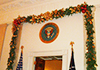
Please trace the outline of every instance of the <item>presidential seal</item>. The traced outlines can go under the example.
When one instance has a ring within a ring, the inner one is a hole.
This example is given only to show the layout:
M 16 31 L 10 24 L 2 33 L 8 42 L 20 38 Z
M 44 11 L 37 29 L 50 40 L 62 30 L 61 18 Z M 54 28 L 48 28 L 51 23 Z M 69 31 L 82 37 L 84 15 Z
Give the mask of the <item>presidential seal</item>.
M 54 41 L 57 37 L 59 33 L 59 29 L 57 25 L 54 23 L 51 22 L 46 24 L 41 28 L 39 35 L 41 41 L 45 43 L 50 43 Z

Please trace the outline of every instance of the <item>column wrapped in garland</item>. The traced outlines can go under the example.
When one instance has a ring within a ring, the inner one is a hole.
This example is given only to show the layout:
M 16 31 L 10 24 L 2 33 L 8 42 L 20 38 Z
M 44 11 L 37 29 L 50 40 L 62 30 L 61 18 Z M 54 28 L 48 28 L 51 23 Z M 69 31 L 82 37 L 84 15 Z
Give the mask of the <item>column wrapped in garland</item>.
M 89 5 L 84 2 L 84 4 L 79 5 L 72 7 L 72 6 L 68 8 L 63 9 L 65 8 L 63 8 L 58 10 L 55 10 L 51 12 L 41 13 L 42 14 L 35 16 L 37 15 L 33 15 L 35 14 L 25 17 L 24 16 L 22 17 L 19 16 L 18 18 L 14 19 L 13 24 L 13 28 L 12 32 L 13 30 L 13 35 L 10 45 L 10 50 L 7 66 L 7 70 L 13 70 L 13 64 L 16 57 L 15 58 L 16 53 L 15 55 L 16 52 L 15 51 L 17 42 L 16 41 L 18 35 L 19 27 L 23 22 L 28 22 L 32 24 L 35 23 L 39 23 L 39 24 L 46 21 L 56 19 L 61 18 L 65 16 L 69 16 L 73 14 L 82 13 L 83 13 L 84 17 L 85 17 L 84 22 L 85 20 L 85 27 L 87 32 L 86 35 L 87 33 L 87 38 L 86 45 L 88 52 L 86 52 L 86 57 L 87 61 L 86 62 L 87 66 L 87 70 L 96 70 L 96 65 L 97 67 L 96 60 L 96 54 L 94 42 L 94 37 L 93 35 L 95 31 L 94 30 L 93 20 L 94 18 L 92 14 L 92 9 L 90 9 L 94 7 L 93 5 Z
M 18 57 L 19 53 L 19 49 L 20 41 L 21 37 L 22 25 L 15 26 L 13 23 L 13 26 L 12 31 L 13 35 L 10 43 L 10 51 L 7 65 L 7 70 L 15 70 L 17 65 Z

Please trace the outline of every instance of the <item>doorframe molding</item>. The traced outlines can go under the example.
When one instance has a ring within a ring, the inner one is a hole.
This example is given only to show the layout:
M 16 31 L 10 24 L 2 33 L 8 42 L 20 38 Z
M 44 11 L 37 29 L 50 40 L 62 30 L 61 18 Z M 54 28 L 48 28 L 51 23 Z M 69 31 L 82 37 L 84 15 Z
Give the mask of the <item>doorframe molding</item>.
M 51 51 L 37 51 L 29 52 L 28 55 L 28 65 L 27 70 L 34 70 L 34 57 L 47 56 L 62 56 L 62 70 L 68 70 L 68 50 L 53 50 Z

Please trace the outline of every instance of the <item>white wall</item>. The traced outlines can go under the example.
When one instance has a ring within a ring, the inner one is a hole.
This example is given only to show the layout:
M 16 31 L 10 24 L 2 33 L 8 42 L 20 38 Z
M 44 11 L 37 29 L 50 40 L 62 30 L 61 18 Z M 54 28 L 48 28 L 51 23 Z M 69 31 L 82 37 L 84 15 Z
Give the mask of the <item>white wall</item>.
M 24 70 L 27 70 L 28 58 L 28 53 L 31 51 L 43 51 L 58 50 L 65 49 L 67 50 L 68 48 L 69 52 L 68 57 L 69 61 L 68 59 L 69 62 L 68 62 L 70 65 L 70 56 L 71 58 L 70 53 L 71 55 L 70 51 L 71 45 L 70 47 L 70 42 L 73 41 L 75 42 L 74 49 L 75 53 L 75 57 L 76 69 L 78 70 L 82 69 L 84 70 L 84 46 L 83 31 L 83 18 L 82 14 L 77 14 L 79 15 L 68 16 L 70 17 L 64 17 L 64 18 L 51 21 L 46 22 L 42 24 L 32 24 L 34 25 L 28 24 L 24 24 L 23 27 L 22 32 L 21 45 L 24 45 Z M 60 31 L 58 36 L 57 38 L 54 42 L 47 44 L 46 44 L 41 41 L 40 42 L 39 36 L 39 32 L 40 30 L 43 26 L 44 25 L 49 22 L 53 22 L 57 24 L 59 28 Z M 79 57 L 76 56 L 78 55 Z
M 75 42 L 74 48 L 75 56 L 75 61 L 76 69 L 79 70 L 85 70 L 84 67 L 84 37 L 83 28 L 84 30 L 83 19 L 82 14 L 74 14 L 73 16 L 65 17 L 64 18 L 55 20 L 46 22 L 41 24 L 32 24 L 34 25 L 29 24 L 25 24 L 24 23 L 22 32 L 21 45 L 19 46 L 23 45 L 24 47 L 24 70 L 28 69 L 27 68 L 27 66 L 28 60 L 27 55 L 29 51 L 44 51 L 51 50 L 68 49 L 68 63 L 70 63 L 70 42 L 73 41 Z M 37 14 L 43 13 L 47 11 L 51 11 L 56 9 L 65 8 L 71 6 L 75 6 L 84 2 L 84 0 L 77 0 L 71 1 L 73 0 L 66 1 L 68 0 L 62 0 L 64 1 L 59 0 L 58 2 L 50 2 L 50 4 L 46 3 L 47 4 L 42 4 L 42 7 L 41 5 L 33 6 L 21 9 L 12 10 L 5 13 L 1 13 L 0 16 L 0 21 L 1 25 L 3 23 L 12 23 L 12 22 L 15 17 L 16 19 L 18 15 L 22 16 L 26 16 L 34 14 L 39 15 Z M 49 22 L 53 22 L 55 23 L 59 26 L 60 32 L 56 40 L 53 42 L 49 44 L 46 44 L 40 41 L 39 36 L 39 32 L 42 26 Z M 5 70 L 5 69 L 7 65 L 7 60 L 9 56 L 9 52 L 10 48 L 9 44 L 11 40 L 12 35 L 11 30 L 12 27 L 11 24 L 9 24 L 7 28 L 7 30 L 5 39 L 4 46 L 2 54 L 3 54 L 1 59 L 0 66 L 0 70 Z M 100 9 L 99 6 L 96 10 L 95 15 L 96 37 L 96 41 L 97 57 L 97 62 L 100 66 L 100 61 L 99 62 L 100 57 L 99 53 L 100 47 L 99 49 L 100 33 L 99 29 L 100 27 L 99 22 L 99 18 L 100 12 L 99 14 Z M 86 2 L 89 4 L 91 4 L 95 5 L 100 4 L 100 1 L 98 0 L 87 0 Z M 98 68 L 98 70 L 100 69 L 100 67 L 99 65 Z

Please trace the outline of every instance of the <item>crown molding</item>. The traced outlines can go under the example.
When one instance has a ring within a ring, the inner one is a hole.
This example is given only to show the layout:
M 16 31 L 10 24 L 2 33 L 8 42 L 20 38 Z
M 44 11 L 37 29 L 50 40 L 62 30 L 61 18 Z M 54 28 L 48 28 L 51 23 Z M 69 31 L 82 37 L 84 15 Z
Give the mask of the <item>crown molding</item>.
M 3 13 L 16 10 L 24 8 L 30 7 L 34 6 L 33 7 L 45 4 L 53 2 L 53 3 L 57 2 L 62 1 L 64 0 L 16 0 L 14 1 L 0 5 L 0 13 Z
M 61 7 L 60 9 L 63 7 L 61 5 L 63 4 L 61 3 L 66 1 L 64 0 L 23 0 L 25 1 L 21 0 L 20 1 L 16 1 L 10 2 L 6 4 L 2 5 L 0 5 L 0 21 L 1 25 L 3 23 L 8 23 L 9 24 L 13 22 L 11 21 L 19 15 L 24 16 L 25 16 L 35 13 L 36 15 L 40 14 L 40 11 L 44 12 L 49 10 L 47 9 L 50 8 L 51 12 L 54 8 L 54 10 L 58 8 L 57 7 L 61 6 L 60 7 Z
M 10 11 L 8 10 L 19 8 L 25 5 L 30 5 L 30 3 L 33 4 L 29 1 L 27 1 L 19 0 L 21 1 L 17 0 L 19 1 L 14 1 L 1 5 L 0 6 L 0 11 L 4 11 L 2 12 L 6 11 Z

